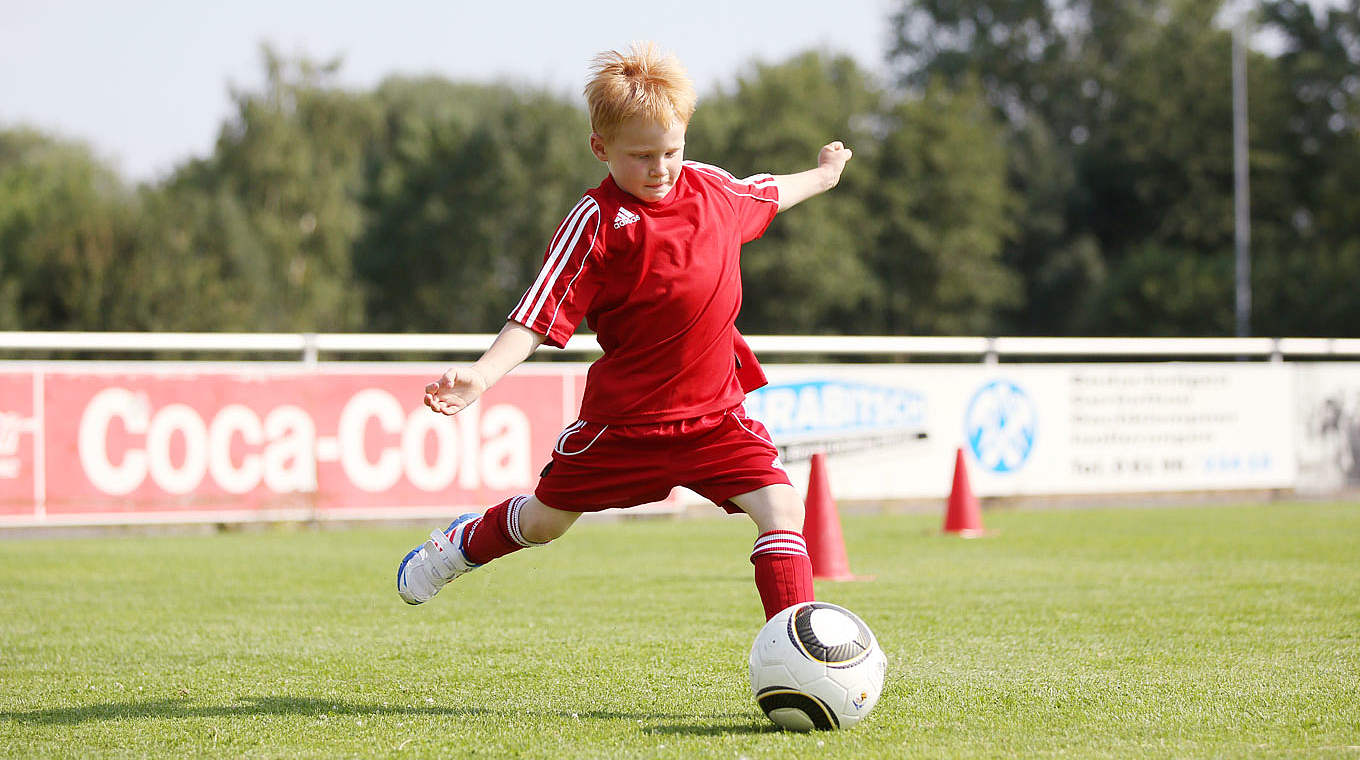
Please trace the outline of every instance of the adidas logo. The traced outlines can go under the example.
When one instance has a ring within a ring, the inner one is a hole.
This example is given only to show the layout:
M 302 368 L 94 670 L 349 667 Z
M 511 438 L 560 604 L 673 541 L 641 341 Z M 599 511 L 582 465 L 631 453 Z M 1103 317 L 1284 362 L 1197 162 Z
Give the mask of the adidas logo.
M 613 227 L 617 229 L 640 220 L 640 216 L 624 207 L 620 207 L 613 222 Z

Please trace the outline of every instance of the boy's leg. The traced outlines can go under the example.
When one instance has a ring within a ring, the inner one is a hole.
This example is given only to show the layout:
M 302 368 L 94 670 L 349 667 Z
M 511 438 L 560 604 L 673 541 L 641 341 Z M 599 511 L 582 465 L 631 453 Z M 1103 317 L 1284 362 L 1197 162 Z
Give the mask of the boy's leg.
M 429 600 L 446 584 L 460 575 L 492 560 L 523 548 L 542 545 L 563 534 L 578 518 L 580 514 L 550 508 L 531 495 L 519 495 L 494 506 L 481 515 L 471 513 L 460 516 L 443 531 L 433 531 L 429 540 L 409 552 L 400 563 L 397 574 L 397 591 L 408 604 L 419 604 Z
M 812 578 L 812 568 L 802 531 L 805 512 L 803 502 L 792 486 L 780 484 L 767 486 L 730 499 L 751 517 L 757 526 L 758 536 L 750 559 L 755 569 L 755 579 L 767 620 L 788 606 L 815 599 Z
M 523 548 L 542 545 L 562 535 L 579 518 L 580 513 L 556 509 L 543 504 L 536 496 L 524 495 L 506 501 L 491 508 L 469 528 L 464 544 L 465 553 L 470 562 L 480 565 Z

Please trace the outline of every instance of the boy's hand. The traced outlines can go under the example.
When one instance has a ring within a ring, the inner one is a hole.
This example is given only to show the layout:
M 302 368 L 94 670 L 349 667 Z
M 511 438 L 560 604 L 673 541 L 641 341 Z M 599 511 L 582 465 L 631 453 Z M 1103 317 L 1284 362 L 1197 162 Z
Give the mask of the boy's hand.
M 838 182 L 845 165 L 852 158 L 853 152 L 840 141 L 834 141 L 821 148 L 818 157 L 818 168 L 825 172 L 829 181 L 828 189 L 835 186 Z
M 778 175 L 774 177 L 779 194 L 778 212 L 782 212 L 811 197 L 829 190 L 838 184 L 843 169 L 852 156 L 852 151 L 839 141 L 834 141 L 822 147 L 819 152 L 816 167 L 790 175 Z
M 485 378 L 478 371 L 468 368 L 453 368 L 444 373 L 437 382 L 425 386 L 424 404 L 434 411 L 447 415 L 455 415 L 478 399 L 486 389 L 487 385 Z

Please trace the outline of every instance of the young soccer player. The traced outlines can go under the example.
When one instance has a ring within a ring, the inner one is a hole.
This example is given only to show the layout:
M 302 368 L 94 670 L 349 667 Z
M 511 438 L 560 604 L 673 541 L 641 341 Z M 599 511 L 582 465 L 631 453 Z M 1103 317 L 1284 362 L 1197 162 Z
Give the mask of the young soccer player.
M 730 512 L 744 512 L 754 521 L 758 535 L 750 559 L 767 619 L 788 606 L 814 599 L 810 559 L 801 533 L 805 507 L 781 465 L 765 426 L 743 414 L 744 393 L 764 384 L 764 375 L 734 325 L 741 304 L 740 245 L 761 236 L 776 214 L 835 186 L 852 152 L 837 141 L 822 147 L 814 169 L 790 175 L 737 178 L 716 167 L 684 160 L 685 134 L 697 100 L 693 86 L 679 61 L 648 43 L 597 55 L 586 91 L 591 121 L 590 149 L 608 167 L 608 176 L 577 203 L 558 228 L 547 249 L 543 267 L 487 351 L 471 366 L 451 369 L 425 389 L 424 403 L 435 412 L 456 415 L 544 343 L 561 348 L 583 318 L 596 334 L 604 354 L 589 369 L 578 419 L 562 432 L 533 494 L 518 495 L 478 514 L 464 514 L 403 557 L 397 572 L 397 592 L 410 604 L 424 603 L 457 576 L 514 551 L 544 544 L 564 534 L 583 512 L 626 507 L 662 500 L 675 485 L 686 486 Z

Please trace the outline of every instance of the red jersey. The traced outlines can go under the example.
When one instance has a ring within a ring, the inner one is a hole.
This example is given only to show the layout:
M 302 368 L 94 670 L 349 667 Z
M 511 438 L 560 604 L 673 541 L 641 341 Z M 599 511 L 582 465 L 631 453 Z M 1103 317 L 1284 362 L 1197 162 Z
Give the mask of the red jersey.
M 694 418 L 740 405 L 747 390 L 737 376 L 740 351 L 743 378 L 760 377 L 758 365 L 733 325 L 741 307 L 740 246 L 761 236 L 778 210 L 778 188 L 768 173 L 739 180 L 717 167 L 687 160 L 672 191 L 658 203 L 646 203 L 621 190 L 610 177 L 584 195 L 559 227 L 546 251 L 544 267 L 508 318 L 546 336 L 546 344 L 562 347 L 583 318 L 596 334 L 604 355 L 590 367 L 580 413 L 582 420 L 610 424 L 627 424 Z

